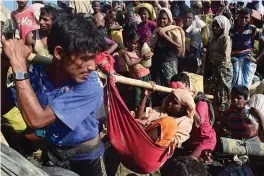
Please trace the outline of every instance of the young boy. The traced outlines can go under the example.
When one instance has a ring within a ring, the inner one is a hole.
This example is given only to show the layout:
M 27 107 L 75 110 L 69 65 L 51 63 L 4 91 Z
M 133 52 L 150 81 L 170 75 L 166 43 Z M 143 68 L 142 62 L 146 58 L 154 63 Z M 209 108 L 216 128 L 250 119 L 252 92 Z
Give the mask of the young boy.
M 222 121 L 221 124 L 220 132 L 222 133 L 221 136 L 228 136 L 235 139 L 257 140 L 258 140 L 258 134 L 259 126 L 258 119 L 260 118 L 258 113 L 255 110 L 255 108 L 252 108 L 247 105 L 246 105 L 249 95 L 249 91 L 247 87 L 245 86 L 240 85 L 233 87 L 233 88 L 231 92 L 231 106 L 228 110 L 224 112 L 224 116 Z
M 37 21 L 34 16 L 34 11 L 31 9 L 27 7 L 27 0 L 19 0 L 21 1 L 17 1 L 18 7 L 18 9 L 14 11 L 12 11 L 11 16 L 12 19 L 15 23 L 16 24 L 19 31 L 20 38 L 23 40 L 25 40 L 26 36 L 27 33 L 31 31 L 35 30 L 39 28 L 39 26 L 37 23 Z
M 252 48 L 254 48 L 254 41 L 257 40 L 264 44 L 264 38 L 260 30 L 254 26 L 249 24 L 251 17 L 252 12 L 249 8 L 244 8 L 239 11 L 237 19 L 234 28 L 230 30 L 230 36 L 232 40 L 232 57 L 233 71 L 233 75 L 232 86 L 241 85 L 248 87 L 251 85 L 253 77 L 255 73 L 256 69 L 256 64 L 264 53 L 263 49 L 259 51 L 258 55 L 254 58 L 252 55 Z
M 100 12 L 100 1 L 93 1 L 92 3 L 92 7 L 94 11 L 94 13 L 92 15 L 94 16 L 96 23 L 97 28 L 99 26 L 105 27 L 105 19 L 104 19 L 106 15 L 105 14 Z

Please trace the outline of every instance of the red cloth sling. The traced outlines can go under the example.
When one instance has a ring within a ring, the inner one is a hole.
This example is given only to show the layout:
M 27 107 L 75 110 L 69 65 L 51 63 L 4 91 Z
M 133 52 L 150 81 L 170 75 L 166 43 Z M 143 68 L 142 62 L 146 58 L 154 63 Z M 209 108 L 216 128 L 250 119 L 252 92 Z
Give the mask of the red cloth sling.
M 107 96 L 108 100 L 107 102 L 109 109 L 107 126 L 109 138 L 112 145 L 117 152 L 118 157 L 124 166 L 133 171 L 139 173 L 143 174 L 150 173 L 156 170 L 161 167 L 164 163 L 170 156 L 168 148 L 163 148 L 156 146 L 152 140 L 147 134 L 144 130 L 136 121 L 129 111 L 119 94 L 115 86 L 114 79 L 113 77 L 109 77 L 108 82 L 108 87 Z
M 96 55 L 95 60 L 95 64 L 99 66 L 100 69 L 103 73 L 108 74 L 112 73 L 113 74 L 117 72 L 114 69 L 114 65 L 115 61 L 113 57 L 109 54 L 107 52 L 103 52 Z

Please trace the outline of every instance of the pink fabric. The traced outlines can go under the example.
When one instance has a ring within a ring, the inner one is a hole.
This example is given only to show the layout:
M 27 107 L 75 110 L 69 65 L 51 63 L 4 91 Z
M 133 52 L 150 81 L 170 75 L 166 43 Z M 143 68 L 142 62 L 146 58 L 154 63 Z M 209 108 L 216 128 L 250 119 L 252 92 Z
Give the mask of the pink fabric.
M 210 123 L 209 119 L 208 106 L 206 102 L 202 101 L 200 101 L 196 106 L 196 110 L 199 115 L 200 115 L 201 121 L 201 125 L 198 129 L 194 124 L 190 135 L 190 139 L 187 142 L 188 148 L 195 152 L 195 153 L 199 154 L 204 150 L 208 149 L 209 150 L 214 150 L 216 143 L 216 134 L 213 128 Z
M 169 87 L 174 89 L 181 88 L 185 88 L 181 82 L 175 81 L 177 82 L 170 82 L 168 83 Z
M 150 41 L 150 37 L 157 26 L 155 22 L 149 20 L 145 23 L 143 23 L 143 22 L 138 25 L 138 27 L 136 31 L 139 37 L 140 46 L 141 45 L 143 45 L 143 43 L 147 42 L 149 45 Z
M 115 82 L 113 77 L 109 77 L 108 81 L 107 94 L 108 101 L 106 101 L 109 109 L 108 113 L 109 111 L 107 122 L 107 128 L 110 142 L 114 148 L 117 152 L 118 157 L 124 166 L 133 171 L 138 173 L 145 174 L 150 173 L 160 168 L 171 155 L 173 152 L 173 150 L 169 150 L 169 148 L 162 147 L 158 147 L 154 142 L 148 135 L 137 121 L 133 117 L 120 96 L 115 86 Z
M 109 54 L 107 52 L 103 52 L 96 55 L 95 60 L 95 64 L 100 68 L 103 73 L 108 75 L 109 74 L 115 74 L 116 72 L 114 68 L 114 65 L 115 61 L 113 57 Z
M 16 21 L 20 35 L 20 38 L 25 41 L 25 38 L 27 33 L 37 29 L 39 29 L 39 25 L 37 23 L 36 19 L 34 17 L 34 11 L 31 9 L 29 8 L 24 11 L 19 13 L 17 11 L 13 11 L 11 14 L 11 17 Z
M 129 67 L 129 71 L 133 79 L 134 78 L 136 79 L 141 78 L 149 74 L 150 72 L 151 71 L 147 68 L 143 67 L 144 66 L 140 63 L 138 64 L 137 64 L 131 67 Z M 133 61 L 138 59 L 140 58 L 136 55 L 132 55 L 130 52 L 126 51 L 125 51 L 131 61 Z

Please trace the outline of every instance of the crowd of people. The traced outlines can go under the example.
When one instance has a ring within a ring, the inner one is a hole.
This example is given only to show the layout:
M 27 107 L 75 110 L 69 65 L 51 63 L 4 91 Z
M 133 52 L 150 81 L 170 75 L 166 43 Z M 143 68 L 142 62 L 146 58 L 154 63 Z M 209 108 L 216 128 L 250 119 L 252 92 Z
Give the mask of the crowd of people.
M 131 114 L 156 146 L 170 150 L 173 154 L 160 169 L 161 175 L 207 175 L 206 166 L 215 162 L 214 151 L 218 151 L 218 137 L 224 137 L 241 141 L 247 141 L 263 145 L 264 139 L 264 26 L 264 8 L 263 1 L 256 0 L 246 3 L 242 2 L 230 3 L 226 1 L 212 1 L 208 0 L 192 1 L 188 7 L 184 1 L 163 0 L 159 1 L 98 1 L 94 0 L 76 1 L 58 1 L 56 5 L 35 1 L 29 6 L 27 0 L 17 0 L 17 9 L 9 13 L 1 3 L 1 55 L 2 61 L 1 75 L 2 83 L 1 88 L 2 132 L 10 146 L 24 156 L 32 155 L 38 149 L 42 150 L 41 162 L 46 165 L 54 165 L 68 169 L 80 175 L 115 175 L 116 170 L 111 166 L 118 158 L 115 151 L 108 156 L 105 146 L 109 140 L 107 134 L 103 137 L 101 125 L 107 121 L 107 93 L 104 93 L 104 85 L 108 82 L 99 79 L 96 70 L 109 77 L 120 75 L 149 83 L 153 86 L 153 90 L 116 83 L 117 88 Z M 261 175 L 259 167 L 244 164 L 239 167 L 224 167 L 217 173 L 213 171 L 213 175 L 229 175 L 236 172 L 245 175 Z M 203 90 L 195 91 L 189 73 L 203 76 Z M 154 91 L 157 85 L 172 88 L 172 93 Z M 3 128 L 3 124 L 7 124 L 8 128 Z M 206 95 L 214 95 L 212 99 Z

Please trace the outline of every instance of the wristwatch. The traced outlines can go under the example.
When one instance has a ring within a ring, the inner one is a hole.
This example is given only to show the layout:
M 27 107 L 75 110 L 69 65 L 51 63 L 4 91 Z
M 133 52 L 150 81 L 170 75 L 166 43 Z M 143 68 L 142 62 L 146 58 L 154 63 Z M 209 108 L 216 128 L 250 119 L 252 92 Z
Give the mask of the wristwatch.
M 29 74 L 25 72 L 15 72 L 17 73 L 13 73 L 11 77 L 13 79 L 11 80 L 23 81 L 21 80 L 29 79 Z

